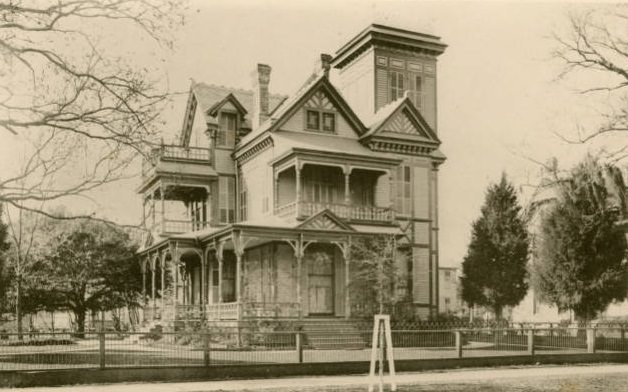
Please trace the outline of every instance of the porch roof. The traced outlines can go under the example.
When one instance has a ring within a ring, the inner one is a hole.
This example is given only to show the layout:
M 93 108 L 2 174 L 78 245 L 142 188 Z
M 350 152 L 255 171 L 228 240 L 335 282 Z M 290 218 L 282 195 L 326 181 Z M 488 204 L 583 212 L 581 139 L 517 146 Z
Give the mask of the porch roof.
M 287 220 L 274 216 L 270 216 L 257 220 L 249 220 L 220 227 L 212 227 L 196 231 L 174 235 L 159 240 L 139 250 L 138 254 L 146 253 L 167 245 L 172 242 L 182 242 L 188 244 L 197 244 L 196 246 L 230 236 L 234 231 L 238 231 L 245 235 L 253 236 L 258 235 L 266 240 L 281 239 L 293 239 L 300 235 L 319 237 L 323 239 L 338 236 L 354 236 L 382 234 L 387 235 L 405 235 L 399 225 L 382 225 L 348 224 L 344 227 L 339 227 L 335 230 L 331 229 L 321 229 L 302 226 L 304 222 L 296 220 Z M 329 210 L 325 210 L 313 217 L 326 215 L 338 221 L 344 222 Z

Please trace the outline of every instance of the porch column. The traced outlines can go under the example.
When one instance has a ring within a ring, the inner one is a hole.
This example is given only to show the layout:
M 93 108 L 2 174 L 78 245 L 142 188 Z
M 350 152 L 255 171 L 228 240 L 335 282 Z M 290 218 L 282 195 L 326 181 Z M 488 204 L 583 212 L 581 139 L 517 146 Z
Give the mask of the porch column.
M 146 260 L 142 260 L 141 264 L 142 280 L 142 301 L 143 305 L 146 305 L 147 298 L 146 297 L 147 293 L 146 286 L 146 265 L 147 261 Z
M 244 254 L 244 249 L 245 243 L 241 232 L 239 231 L 233 233 L 233 237 L 234 251 L 236 258 L 236 302 L 240 303 L 242 295 L 242 270 L 243 272 L 242 263 L 242 258 Z
M 222 288 L 223 280 L 223 243 L 219 242 L 216 248 L 216 258 L 218 262 L 218 303 L 223 303 L 223 292 Z
M 160 266 L 161 280 L 161 312 L 163 313 L 165 306 L 166 302 L 165 301 L 165 290 L 166 278 L 165 280 L 166 269 L 165 264 L 166 254 L 167 253 L 163 252 L 160 257 L 160 262 L 161 262 Z
M 153 311 L 153 320 L 155 315 L 157 305 L 156 304 L 156 290 L 155 286 L 156 280 L 156 261 L 154 257 L 151 262 L 151 295 Z
M 201 252 L 201 277 L 200 298 L 200 303 L 203 307 L 203 312 L 204 310 L 204 306 L 206 302 L 205 300 L 206 292 L 205 294 L 206 286 L 206 275 L 207 277 L 206 270 L 207 262 L 206 257 L 206 253 L 202 251 Z
M 352 170 L 349 166 L 345 166 L 343 167 L 344 179 L 344 204 L 348 206 L 349 206 L 351 201 L 350 188 L 350 175 Z
M 273 191 L 273 209 L 272 213 L 275 214 L 275 209 L 278 207 L 279 203 L 279 173 L 275 172 L 273 178 L 274 176 Z
M 210 297 L 213 292 L 213 263 L 214 262 L 210 261 L 209 254 L 210 249 L 208 248 L 205 252 L 205 258 L 207 265 L 207 270 L 206 275 L 207 281 L 207 285 L 205 301 L 206 304 L 213 303 L 214 299 L 212 295 L 210 302 Z
M 161 223 L 162 233 L 165 232 L 165 210 L 164 191 L 165 187 L 163 186 L 164 185 L 160 186 L 160 192 L 161 212 Z
M 295 165 L 296 181 L 295 204 L 295 208 L 296 216 L 299 217 L 299 213 L 301 198 L 301 166 L 299 162 L 297 161 Z
M 349 235 L 347 243 L 344 245 L 343 254 L 345 265 L 345 296 L 344 300 L 345 304 L 345 319 L 349 319 L 351 310 L 350 307 L 350 294 L 349 290 L 350 280 L 350 268 L 352 239 Z
M 293 242 L 289 241 L 293 248 L 297 264 L 296 279 L 296 298 L 299 305 L 299 313 L 298 317 L 301 318 L 302 316 L 302 291 L 301 287 L 302 279 L 302 263 L 304 255 L 304 251 L 305 247 L 303 241 L 303 237 L 300 233 L 299 239 Z

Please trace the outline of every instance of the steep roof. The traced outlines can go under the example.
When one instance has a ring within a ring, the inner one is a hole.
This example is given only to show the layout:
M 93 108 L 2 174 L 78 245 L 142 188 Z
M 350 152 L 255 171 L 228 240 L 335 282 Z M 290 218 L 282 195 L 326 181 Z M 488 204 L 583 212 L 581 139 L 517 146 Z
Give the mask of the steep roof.
M 311 75 L 301 87 L 293 94 L 279 105 L 271 114 L 268 120 L 263 123 L 259 127 L 248 134 L 240 141 L 240 146 L 244 146 L 258 136 L 267 131 L 277 129 L 282 125 L 282 121 L 288 119 L 295 110 L 299 108 L 299 105 L 307 99 L 316 91 L 320 88 L 324 89 L 328 93 L 329 97 L 339 108 L 341 112 L 357 131 L 361 135 L 364 131 L 364 125 L 338 90 L 324 73 L 316 74 Z
M 413 104 L 407 93 L 403 97 L 389 103 L 380 108 L 367 123 L 368 131 L 361 138 L 367 138 L 377 134 L 388 121 L 390 119 L 397 114 L 404 110 L 417 122 L 415 123 L 426 135 L 420 137 L 424 140 L 440 144 L 440 140 L 436 134 Z
M 216 104 L 221 102 L 231 94 L 235 97 L 243 108 L 249 113 L 253 113 L 254 101 L 254 93 L 252 90 L 238 89 L 229 87 L 207 84 L 199 82 L 193 82 L 191 89 L 204 112 L 214 107 Z M 283 95 L 271 94 L 270 96 L 269 109 L 272 111 L 280 105 L 287 97 Z

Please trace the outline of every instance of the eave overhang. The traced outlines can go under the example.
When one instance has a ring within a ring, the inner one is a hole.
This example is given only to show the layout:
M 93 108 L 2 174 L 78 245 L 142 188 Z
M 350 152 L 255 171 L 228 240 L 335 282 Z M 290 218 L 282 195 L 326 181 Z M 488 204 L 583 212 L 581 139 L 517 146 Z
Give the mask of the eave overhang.
M 372 24 L 361 32 L 338 50 L 337 50 L 332 63 L 335 68 L 342 68 L 356 57 L 372 46 L 382 46 L 414 51 L 421 52 L 434 56 L 438 56 L 444 52 L 447 46 L 437 36 L 376 24 Z

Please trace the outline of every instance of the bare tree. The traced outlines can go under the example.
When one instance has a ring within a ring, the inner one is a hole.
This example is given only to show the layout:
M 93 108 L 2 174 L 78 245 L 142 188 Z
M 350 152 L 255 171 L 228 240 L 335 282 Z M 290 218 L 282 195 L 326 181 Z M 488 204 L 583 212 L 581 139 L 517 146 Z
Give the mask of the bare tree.
M 100 186 L 132 175 L 129 169 L 135 158 L 142 155 L 156 138 L 160 110 L 168 97 L 166 85 L 134 59 L 132 53 L 123 53 L 107 39 L 107 32 L 121 30 L 128 31 L 129 41 L 139 40 L 142 35 L 159 48 L 171 47 L 171 30 L 182 23 L 181 0 L 0 0 L 0 132 L 6 141 L 12 134 L 23 143 L 25 154 L 19 173 L 0 178 L 0 201 L 17 208 L 45 212 L 37 207 L 39 203 L 83 194 Z M 138 48 L 147 44 L 137 41 Z
M 560 76 L 577 75 L 584 71 L 588 76 L 595 76 L 597 81 L 594 85 L 580 86 L 581 93 L 602 98 L 605 108 L 599 126 L 590 130 L 579 128 L 577 138 L 559 135 L 564 140 L 571 143 L 586 143 L 602 137 L 626 133 L 628 137 L 628 28 L 628 4 L 619 4 L 601 7 L 581 13 L 570 15 L 569 33 L 553 35 L 558 45 L 553 55 L 564 63 L 564 68 Z M 624 143 L 608 153 L 613 161 L 617 161 L 628 157 L 628 143 Z

